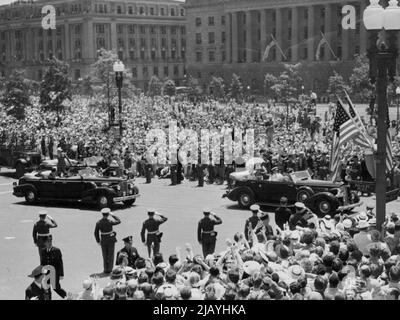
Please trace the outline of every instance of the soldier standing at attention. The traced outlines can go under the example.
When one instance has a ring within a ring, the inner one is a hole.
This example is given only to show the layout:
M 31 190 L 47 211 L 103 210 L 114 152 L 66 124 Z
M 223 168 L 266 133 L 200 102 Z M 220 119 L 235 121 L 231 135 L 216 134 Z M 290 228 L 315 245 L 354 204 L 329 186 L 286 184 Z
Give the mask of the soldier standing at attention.
M 251 237 L 249 236 L 251 231 L 254 230 L 259 223 L 260 221 L 258 214 L 260 209 L 259 205 L 254 204 L 254 205 L 251 206 L 250 209 L 252 212 L 252 216 L 247 219 L 245 223 L 244 233 L 246 240 L 249 242 L 250 248 L 252 245 Z
M 51 216 L 47 214 L 47 211 L 40 211 L 39 214 L 39 221 L 37 221 L 34 225 L 32 234 L 34 243 L 38 248 L 40 260 L 42 259 L 42 249 L 45 248 L 45 243 L 44 241 L 45 237 L 50 236 L 50 228 L 54 228 L 58 227 L 56 222 Z
M 113 229 L 113 226 L 121 223 L 121 220 L 116 216 L 112 214 L 110 208 L 105 208 L 101 210 L 103 218 L 98 221 L 96 225 L 94 233 L 96 241 L 101 246 L 102 250 L 103 262 L 104 269 L 103 273 L 108 274 L 112 272 L 114 259 L 114 254 L 116 239 L 116 233 Z
M 151 248 L 153 243 L 153 255 L 159 253 L 160 247 L 161 238 L 163 234 L 159 230 L 159 226 L 168 220 L 166 217 L 158 213 L 156 218 L 156 213 L 154 209 L 149 209 L 148 214 L 149 218 L 143 223 L 141 233 L 141 238 L 144 245 L 147 245 L 149 257 L 151 257 Z M 145 235 L 147 229 L 147 242 Z
M 198 233 L 198 240 L 202 247 L 204 259 L 208 255 L 214 253 L 215 249 L 217 232 L 214 230 L 214 226 L 217 225 L 222 224 L 222 220 L 219 217 L 212 213 L 210 209 L 203 209 L 204 218 L 199 221 L 198 226 L 197 235 Z

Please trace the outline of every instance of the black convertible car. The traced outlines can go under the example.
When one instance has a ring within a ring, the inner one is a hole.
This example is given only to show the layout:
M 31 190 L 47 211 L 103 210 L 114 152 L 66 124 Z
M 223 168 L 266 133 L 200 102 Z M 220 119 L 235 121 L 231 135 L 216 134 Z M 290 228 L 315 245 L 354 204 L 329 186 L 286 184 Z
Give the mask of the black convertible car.
M 282 181 L 273 181 L 263 178 L 257 178 L 245 171 L 232 173 L 230 177 L 233 181 L 233 188 L 228 191 L 223 196 L 233 201 L 237 201 L 240 207 L 244 208 L 248 208 L 255 203 L 268 206 L 278 206 L 282 196 L 288 197 L 290 206 L 298 201 L 303 202 L 315 213 L 319 216 L 324 216 L 328 214 L 334 214 L 338 211 L 348 211 L 360 205 L 359 197 L 356 193 L 349 190 L 349 186 L 328 181 L 318 180 L 313 180 L 308 171 L 295 172 L 291 174 Z
M 49 178 L 50 170 L 43 171 L 26 174 L 20 179 L 18 183 L 14 182 L 14 190 L 13 194 L 18 197 L 25 197 L 26 203 L 34 203 L 40 200 L 48 199 L 80 201 L 87 202 L 96 203 L 99 208 L 110 207 L 113 203 L 122 202 L 127 206 L 131 206 L 139 195 L 139 191 L 133 180 L 126 177 L 106 177 L 101 175 L 94 169 L 89 167 L 78 171 L 73 175 L 66 177 L 51 179 Z

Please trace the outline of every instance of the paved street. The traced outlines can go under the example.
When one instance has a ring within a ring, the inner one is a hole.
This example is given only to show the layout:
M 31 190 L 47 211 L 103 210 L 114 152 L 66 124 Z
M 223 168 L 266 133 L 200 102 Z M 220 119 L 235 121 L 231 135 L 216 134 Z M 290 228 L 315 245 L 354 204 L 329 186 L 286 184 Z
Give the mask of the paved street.
M 96 244 L 93 233 L 95 224 L 101 215 L 98 211 L 93 208 L 79 204 L 63 203 L 44 203 L 34 206 L 24 205 L 24 198 L 17 198 L 12 195 L 12 180 L 10 172 L 2 170 L 0 177 L 0 250 L 1 254 L 0 265 L 0 299 L 23 299 L 25 287 L 32 281 L 27 276 L 33 268 L 39 264 L 38 252 L 32 241 L 32 226 L 38 217 L 37 212 L 46 208 L 60 226 L 52 231 L 54 238 L 54 245 L 61 248 L 64 260 L 65 278 L 62 282 L 63 286 L 67 291 L 80 292 L 82 280 L 94 273 L 102 272 L 101 248 Z M 181 246 L 183 255 L 185 243 L 190 242 L 197 253 L 202 253 L 196 237 L 197 222 L 202 216 L 203 207 L 209 207 L 219 215 L 223 221 L 222 226 L 217 226 L 218 236 L 217 251 L 224 249 L 225 238 L 232 238 L 235 231 L 242 231 L 245 219 L 249 216 L 249 212 L 238 209 L 236 205 L 228 200 L 220 198 L 224 192 L 225 186 L 207 185 L 203 188 L 197 188 L 195 182 L 187 182 L 178 186 L 169 186 L 170 180 L 153 180 L 151 184 L 145 184 L 143 179 L 138 179 L 138 185 L 142 196 L 138 199 L 136 205 L 129 209 L 118 207 L 114 210 L 122 221 L 121 225 L 116 227 L 118 242 L 116 248 L 123 247 L 122 238 L 132 234 L 140 254 L 146 255 L 146 248 L 140 243 L 140 231 L 142 222 L 147 218 L 146 210 L 153 207 L 170 219 L 160 228 L 164 233 L 162 248 L 165 257 L 174 252 L 176 246 Z M 400 209 L 400 201 L 388 203 L 388 212 Z M 364 202 L 375 203 L 373 198 L 363 199 Z M 59 299 L 54 292 L 53 298 Z

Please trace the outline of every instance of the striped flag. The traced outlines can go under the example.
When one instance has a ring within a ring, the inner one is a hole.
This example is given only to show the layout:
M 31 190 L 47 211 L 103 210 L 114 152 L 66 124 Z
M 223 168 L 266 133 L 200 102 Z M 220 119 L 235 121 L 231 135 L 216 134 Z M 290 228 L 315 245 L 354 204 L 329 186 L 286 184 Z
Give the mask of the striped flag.
M 320 61 L 321 50 L 322 46 L 328 43 L 326 38 L 323 36 L 319 43 L 317 47 L 316 56 L 316 60 L 319 61 Z
M 390 127 L 389 111 L 387 107 L 387 125 L 386 144 L 386 170 L 387 172 L 391 172 L 393 168 L 394 164 L 393 159 L 393 154 L 392 143 L 389 129 Z
M 354 139 L 354 143 L 364 148 L 374 148 L 374 145 L 360 117 L 356 111 L 355 107 L 346 91 L 345 90 L 346 100 L 349 107 L 349 113 L 352 119 L 359 130 L 360 134 Z
M 273 39 L 266 47 L 263 57 L 263 61 L 267 60 L 271 49 L 275 46 L 277 45 L 277 43 L 275 39 Z
M 354 122 L 347 113 L 342 104 L 338 99 L 336 113 L 333 128 L 333 136 L 332 143 L 331 156 L 330 169 L 333 174 L 332 181 L 336 180 L 339 173 L 340 167 L 340 147 L 344 144 L 350 141 L 360 133 Z

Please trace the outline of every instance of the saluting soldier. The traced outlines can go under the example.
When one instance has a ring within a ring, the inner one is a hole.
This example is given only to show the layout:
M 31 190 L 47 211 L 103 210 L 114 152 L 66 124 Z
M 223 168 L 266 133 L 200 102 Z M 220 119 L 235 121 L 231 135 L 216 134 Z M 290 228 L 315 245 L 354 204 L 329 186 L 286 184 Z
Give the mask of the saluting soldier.
M 244 234 L 246 239 L 249 243 L 250 247 L 252 245 L 252 241 L 250 236 L 249 236 L 251 231 L 254 230 L 260 221 L 258 214 L 260 209 L 259 205 L 253 204 L 250 208 L 250 209 L 252 212 L 252 216 L 247 219 L 245 223 Z
M 64 299 L 67 295 L 64 289 L 62 289 L 60 284 L 60 280 L 62 280 L 64 276 L 64 270 L 63 265 L 62 254 L 60 249 L 52 245 L 52 236 L 50 235 L 45 238 L 45 248 L 42 249 L 42 254 L 41 265 L 44 266 L 50 265 L 54 267 L 55 271 L 56 286 L 54 290 L 60 297 Z
M 103 218 L 98 221 L 96 225 L 94 233 L 96 241 L 100 246 L 101 244 L 103 258 L 104 274 L 108 274 L 112 271 L 114 259 L 114 254 L 116 238 L 116 233 L 113 229 L 113 226 L 121 223 L 121 220 L 116 216 L 112 214 L 110 208 L 103 208 L 101 211 Z
M 132 246 L 133 241 L 133 237 L 132 236 L 128 236 L 123 239 L 124 243 L 124 248 L 123 248 L 117 253 L 117 257 L 116 261 L 118 261 L 119 257 L 124 252 L 127 256 L 128 262 L 128 266 L 135 269 L 135 262 L 140 256 L 136 248 Z
M 217 225 L 222 224 L 222 220 L 209 209 L 203 209 L 204 218 L 199 221 L 197 233 L 199 242 L 202 246 L 203 254 L 205 258 L 208 255 L 214 253 L 216 244 L 216 239 L 217 233 L 214 229 L 214 226 Z
M 159 230 L 159 226 L 169 220 L 164 216 L 158 213 L 156 214 L 155 209 L 149 209 L 148 214 L 149 218 L 143 223 L 141 233 L 141 239 L 144 245 L 147 245 L 149 258 L 151 255 L 151 249 L 153 244 L 153 254 L 159 253 L 160 247 L 161 238 L 163 234 Z M 145 233 L 147 229 L 147 239 L 146 241 Z
M 51 216 L 47 214 L 47 211 L 40 211 L 39 214 L 39 221 L 37 221 L 34 225 L 32 234 L 34 243 L 38 248 L 38 249 L 40 260 L 42 259 L 42 250 L 45 246 L 45 242 L 44 241 L 45 237 L 49 236 L 50 234 L 50 228 L 54 228 L 58 227 L 56 222 Z

